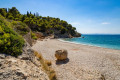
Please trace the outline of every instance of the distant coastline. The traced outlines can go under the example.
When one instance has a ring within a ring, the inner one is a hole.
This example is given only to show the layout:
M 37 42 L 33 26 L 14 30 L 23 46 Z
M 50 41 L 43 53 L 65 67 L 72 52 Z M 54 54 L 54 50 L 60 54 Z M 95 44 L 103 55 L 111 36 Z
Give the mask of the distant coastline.
M 96 34 L 92 33 L 94 34 L 81 34 L 84 35 L 120 35 L 120 34 L 104 34 L 94 33 Z

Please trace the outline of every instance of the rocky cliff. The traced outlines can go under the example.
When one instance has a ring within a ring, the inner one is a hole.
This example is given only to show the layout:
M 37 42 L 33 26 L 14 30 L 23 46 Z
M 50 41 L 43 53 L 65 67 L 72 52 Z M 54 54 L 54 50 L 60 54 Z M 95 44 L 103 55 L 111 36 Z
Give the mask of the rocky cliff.
M 49 80 L 48 75 L 44 72 L 42 68 L 42 64 L 40 62 L 37 57 L 34 56 L 34 51 L 33 51 L 28 43 L 26 43 L 23 49 L 23 54 L 21 55 L 17 58 L 7 55 L 3 54 L 0 54 L 0 80 Z

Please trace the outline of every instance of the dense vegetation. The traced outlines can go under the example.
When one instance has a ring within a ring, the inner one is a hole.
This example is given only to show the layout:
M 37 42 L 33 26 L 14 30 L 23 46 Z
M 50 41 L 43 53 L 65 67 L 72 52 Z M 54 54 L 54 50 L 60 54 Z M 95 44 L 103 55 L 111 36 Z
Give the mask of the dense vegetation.
M 31 30 L 36 32 L 36 31 L 44 33 L 46 35 L 54 34 L 55 36 L 60 37 L 60 36 L 66 34 L 67 36 L 65 37 L 71 37 L 69 36 L 76 37 L 80 36 L 79 32 L 78 34 L 75 27 L 72 27 L 72 25 L 67 23 L 66 21 L 61 20 L 58 18 L 49 17 L 48 15 L 48 17 L 44 17 L 40 16 L 39 15 L 38 13 L 34 14 L 36 13 L 32 14 L 32 13 L 27 11 L 27 14 L 20 14 L 20 12 L 14 7 L 10 8 L 12 9 L 9 8 L 8 10 L 5 8 L 0 8 L 0 14 L 6 18 L 11 20 L 24 22 L 25 23 L 28 25 Z
M 37 13 L 32 14 L 32 13 L 27 11 L 27 14 L 20 14 L 20 12 L 14 7 L 10 8 L 12 9 L 8 8 L 10 9 L 4 8 L 0 8 L 0 53 L 5 53 L 13 56 L 17 56 L 21 54 L 22 52 L 22 48 L 24 44 L 24 40 L 22 36 L 26 35 L 27 33 L 31 33 L 31 37 L 34 39 L 37 39 L 35 32 L 39 32 L 43 33 L 44 36 L 54 35 L 54 37 L 59 37 L 57 38 L 64 37 L 78 37 L 81 35 L 77 32 L 75 27 L 72 27 L 72 25 L 67 23 L 66 21 L 61 20 L 58 18 L 48 17 L 50 16 L 46 17 L 39 16 L 39 14 Z
M 18 33 L 23 36 L 29 32 L 30 32 L 30 30 L 28 26 L 24 23 L 20 21 L 12 21 L 14 20 L 11 21 L 12 27 L 17 33 Z
M 4 19 L 5 18 L 0 15 L 0 52 L 8 54 L 13 56 L 17 56 L 16 57 L 22 53 L 22 48 L 24 44 L 24 41 L 22 37 L 15 32 L 12 28 L 12 24 L 6 20 Z

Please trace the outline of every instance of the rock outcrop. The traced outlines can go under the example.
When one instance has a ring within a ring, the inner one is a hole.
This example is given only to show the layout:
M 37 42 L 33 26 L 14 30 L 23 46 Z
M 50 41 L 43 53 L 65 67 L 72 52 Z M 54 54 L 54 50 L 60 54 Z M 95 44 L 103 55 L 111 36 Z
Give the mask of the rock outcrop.
M 57 50 L 55 53 L 55 58 L 56 56 L 57 60 L 66 60 L 67 58 L 68 53 L 67 50 Z
M 54 33 L 54 38 L 70 38 L 77 37 L 81 37 L 81 34 L 77 32 L 73 35 L 72 35 L 68 33 L 61 34 L 60 32 L 56 31 L 56 33 Z
M 32 42 L 31 33 L 30 31 L 29 33 L 23 36 L 26 41 L 31 45 L 29 46 L 32 46 Z
M 34 56 L 34 52 L 31 48 L 29 44 L 26 43 L 24 48 L 23 49 L 23 54 L 17 58 L 7 55 L 3 54 L 0 54 L 0 80 L 49 80 L 48 75 L 43 71 L 40 61 Z

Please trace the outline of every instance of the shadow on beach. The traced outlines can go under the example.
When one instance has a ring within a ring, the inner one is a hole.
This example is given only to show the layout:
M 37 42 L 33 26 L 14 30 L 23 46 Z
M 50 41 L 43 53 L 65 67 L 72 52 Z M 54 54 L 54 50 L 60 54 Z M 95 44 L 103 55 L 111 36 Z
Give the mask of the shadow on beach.
M 65 64 L 69 62 L 69 61 L 68 57 L 66 60 L 56 60 L 56 65 L 58 65 Z

